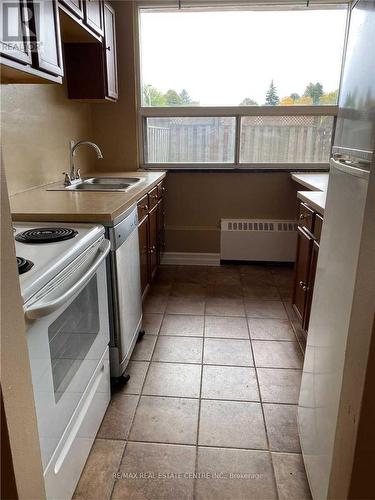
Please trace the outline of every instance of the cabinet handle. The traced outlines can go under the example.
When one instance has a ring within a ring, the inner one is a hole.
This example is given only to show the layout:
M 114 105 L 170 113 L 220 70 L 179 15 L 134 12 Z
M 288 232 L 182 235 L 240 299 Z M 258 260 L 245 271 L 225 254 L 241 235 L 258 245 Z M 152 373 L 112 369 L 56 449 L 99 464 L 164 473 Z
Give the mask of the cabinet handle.
M 146 205 L 142 205 L 138 207 L 140 208 L 140 209 L 144 211 L 148 211 L 148 206 Z
M 299 217 L 300 220 L 303 220 L 311 217 L 311 214 L 305 214 L 301 213 Z
M 158 195 L 153 195 L 152 198 L 154 200 L 158 200 Z
M 150 250 L 150 254 L 154 254 L 154 253 L 156 250 L 156 246 L 154 245 Z
M 163 193 L 167 190 L 166 189 L 165 187 L 162 187 L 161 190 Z
M 308 289 L 307 285 L 302 281 L 300 281 L 299 284 L 303 290 L 304 291 L 306 292 Z
M 106 49 L 107 51 L 111 51 L 111 47 L 109 46 L 107 46 Z

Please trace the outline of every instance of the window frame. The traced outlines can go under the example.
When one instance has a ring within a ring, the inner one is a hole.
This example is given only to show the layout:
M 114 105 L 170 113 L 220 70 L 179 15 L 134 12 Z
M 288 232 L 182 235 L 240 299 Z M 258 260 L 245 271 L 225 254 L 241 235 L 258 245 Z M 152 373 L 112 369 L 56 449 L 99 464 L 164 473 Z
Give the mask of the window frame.
M 204 170 L 243 171 L 277 171 L 316 170 L 320 171 L 329 169 L 329 161 L 322 163 L 287 163 L 283 162 L 277 163 L 245 163 L 240 161 L 241 117 L 252 116 L 333 116 L 332 143 L 333 141 L 339 105 L 312 105 L 244 106 L 185 106 L 163 107 L 142 107 L 141 65 L 140 34 L 140 10 L 147 8 L 153 9 L 175 7 L 178 2 L 174 0 L 167 0 L 160 2 L 140 1 L 136 2 L 134 28 L 135 26 L 135 56 L 138 134 L 139 164 L 141 169 L 148 170 L 200 171 Z M 235 150 L 234 154 L 235 162 L 231 163 L 147 163 L 147 118 L 198 117 L 216 117 L 235 117 Z M 244 2 L 228 1 L 222 1 L 212 2 L 210 7 L 202 7 L 211 10 L 217 7 L 223 10 L 223 4 L 231 4 L 231 10 L 236 4 L 240 8 L 244 8 Z M 348 4 L 347 10 L 349 14 L 349 3 L 344 0 L 322 0 L 312 5 L 316 8 L 326 7 L 329 5 Z M 302 7 L 300 2 L 286 2 L 280 3 L 279 9 Z M 262 9 L 266 9 L 269 2 L 269 9 L 277 9 L 278 7 L 275 3 L 265 0 Z M 259 8 L 259 2 L 250 1 L 246 3 L 250 10 Z M 343 47 L 342 62 L 344 58 L 347 31 L 347 27 Z M 340 81 L 342 73 L 342 63 Z

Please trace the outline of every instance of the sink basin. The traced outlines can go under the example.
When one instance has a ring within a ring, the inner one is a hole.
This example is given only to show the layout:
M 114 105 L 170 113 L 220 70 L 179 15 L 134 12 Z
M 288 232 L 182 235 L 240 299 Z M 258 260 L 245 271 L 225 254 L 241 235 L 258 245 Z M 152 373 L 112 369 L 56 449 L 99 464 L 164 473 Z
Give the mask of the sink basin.
M 136 177 L 91 177 L 89 178 L 82 178 L 81 182 L 76 183 L 69 186 L 58 186 L 47 189 L 47 191 L 89 191 L 93 192 L 98 191 L 104 191 L 125 192 L 131 189 L 144 179 Z
M 130 185 L 136 184 L 141 181 L 141 178 L 125 177 L 95 177 L 91 178 L 85 178 L 82 180 L 86 183 L 93 184 L 125 184 L 123 183 Z
M 66 187 L 65 189 L 71 191 L 125 191 L 131 187 L 129 184 L 121 183 L 115 184 L 97 183 L 93 184 L 84 182 L 78 184 Z

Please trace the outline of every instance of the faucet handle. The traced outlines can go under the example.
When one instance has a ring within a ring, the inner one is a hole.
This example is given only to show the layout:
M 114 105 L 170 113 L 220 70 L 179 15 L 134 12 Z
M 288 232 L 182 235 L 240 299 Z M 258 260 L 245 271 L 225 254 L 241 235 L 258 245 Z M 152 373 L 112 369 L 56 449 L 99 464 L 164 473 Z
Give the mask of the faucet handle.
M 79 167 L 76 172 L 75 180 L 76 178 L 76 180 L 80 180 L 81 178 L 81 171 Z
M 72 184 L 71 180 L 72 182 L 71 176 L 66 172 L 61 173 L 65 176 L 64 181 L 64 186 L 70 186 Z

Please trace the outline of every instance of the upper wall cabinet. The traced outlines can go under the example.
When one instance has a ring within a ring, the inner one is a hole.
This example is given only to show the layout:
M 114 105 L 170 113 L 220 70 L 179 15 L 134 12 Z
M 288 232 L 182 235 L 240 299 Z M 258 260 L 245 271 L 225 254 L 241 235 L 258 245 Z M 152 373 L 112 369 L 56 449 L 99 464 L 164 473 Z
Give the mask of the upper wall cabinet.
M 61 5 L 63 5 L 67 7 L 72 13 L 80 19 L 83 19 L 84 15 L 83 4 L 83 0 L 59 0 Z
M 36 34 L 35 39 L 39 47 L 32 54 L 34 58 L 34 66 L 43 71 L 59 76 L 63 75 L 62 55 L 60 29 L 57 1 L 45 0 L 42 2 L 34 3 L 34 14 L 32 18 L 34 22 L 34 29 Z
M 105 53 L 106 55 L 105 60 L 106 66 L 107 96 L 113 99 L 118 99 L 118 90 L 117 67 L 116 39 L 115 22 L 115 12 L 107 2 L 104 6 L 104 17 L 105 39 Z
M 103 43 L 64 43 L 64 48 L 68 96 L 72 99 L 91 101 L 115 101 L 118 97 L 117 66 L 115 23 L 115 12 L 109 4 L 104 3 L 104 38 Z
M 6 57 L 14 61 L 24 64 L 31 64 L 32 60 L 30 46 L 28 42 L 28 14 L 25 2 L 21 0 L 12 12 L 3 1 L 0 4 L 2 11 L 2 17 L 3 21 L 0 26 L 1 32 L 1 41 L 0 45 L 1 55 Z M 15 35 L 19 39 L 15 41 Z
M 63 71 L 61 49 L 60 27 L 56 0 L 44 0 L 43 2 L 18 0 L 13 2 L 1 2 L 2 15 L 1 32 L 1 83 L 47 83 L 52 80 L 60 84 Z
M 69 99 L 113 101 L 118 100 L 117 61 L 115 25 L 115 12 L 111 5 L 100 0 L 16 0 L 12 2 L 0 0 L 3 18 L 0 28 L 1 83 L 47 83 L 51 81 L 61 83 L 63 74 L 63 57 L 62 44 L 64 48 L 65 68 Z
M 96 33 L 101 36 L 104 34 L 103 7 L 103 2 L 99 0 L 85 0 L 84 2 L 85 20 L 86 24 Z

